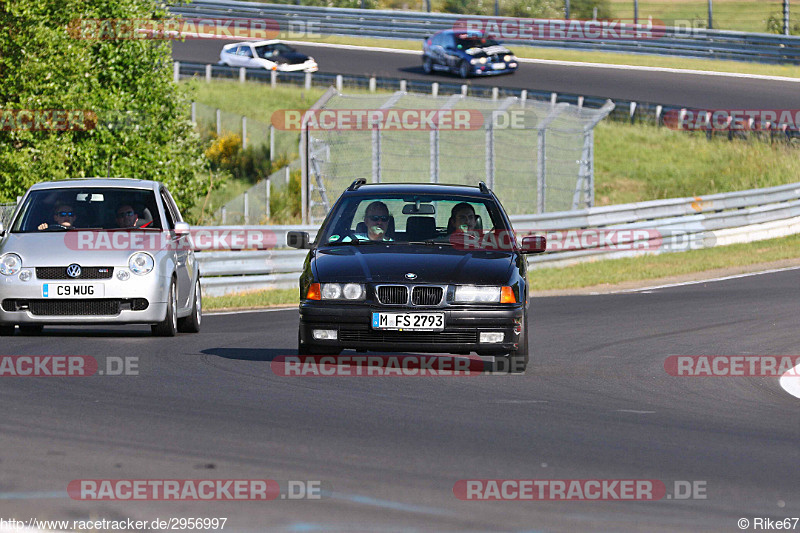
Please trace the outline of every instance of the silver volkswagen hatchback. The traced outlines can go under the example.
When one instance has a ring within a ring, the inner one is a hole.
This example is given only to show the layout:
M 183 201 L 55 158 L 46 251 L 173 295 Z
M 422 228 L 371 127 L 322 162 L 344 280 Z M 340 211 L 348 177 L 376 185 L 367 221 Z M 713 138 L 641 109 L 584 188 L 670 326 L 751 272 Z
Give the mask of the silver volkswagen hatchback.
M 128 179 L 102 179 L 95 178 L 43 183 L 32 186 L 23 197 L 6 228 L 0 227 L 0 335 L 12 335 L 18 325 L 22 334 L 38 334 L 45 325 L 128 324 L 150 324 L 154 335 L 173 336 L 178 332 L 199 332 L 202 315 L 200 275 L 191 240 L 189 225 L 184 222 L 169 191 L 159 182 Z

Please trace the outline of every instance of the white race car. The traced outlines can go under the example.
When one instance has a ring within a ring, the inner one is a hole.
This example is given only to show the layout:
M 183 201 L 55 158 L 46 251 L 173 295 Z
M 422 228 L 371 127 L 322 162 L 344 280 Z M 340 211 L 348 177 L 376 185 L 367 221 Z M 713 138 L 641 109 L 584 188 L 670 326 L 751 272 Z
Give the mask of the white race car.
M 220 53 L 220 64 L 229 66 L 253 68 L 263 68 L 267 70 L 317 72 L 319 67 L 313 58 L 299 52 L 287 45 L 277 40 L 233 43 L 225 45 Z

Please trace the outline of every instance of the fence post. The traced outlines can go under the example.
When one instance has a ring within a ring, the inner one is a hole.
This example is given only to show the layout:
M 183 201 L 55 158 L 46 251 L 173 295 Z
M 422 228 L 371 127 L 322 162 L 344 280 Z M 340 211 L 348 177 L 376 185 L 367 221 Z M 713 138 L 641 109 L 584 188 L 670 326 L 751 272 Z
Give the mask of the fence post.
M 212 77 L 212 65 L 208 63 L 205 67 L 205 81 L 210 84 Z
M 378 124 L 375 124 L 372 130 L 372 183 L 381 183 L 381 133 Z
M 216 109 L 216 131 L 217 137 L 221 137 L 221 111 L 220 109 Z
M 343 77 L 340 73 L 336 75 L 336 80 L 335 84 L 337 91 L 341 92 L 343 87 Z
M 633 4 L 633 24 L 636 25 L 638 24 L 638 0 L 634 0 Z
M 404 80 L 400 80 L 400 85 L 399 90 L 403 92 L 407 92 L 407 80 L 403 79 Z
M 438 128 L 432 128 L 430 132 L 430 183 L 439 183 L 439 132 Z
M 266 179 L 266 218 L 269 220 L 271 217 L 271 209 L 270 205 L 271 199 L 271 191 L 270 176 L 267 176 Z
M 712 0 L 708 0 L 708 29 L 713 29 L 713 25 Z
M 499 88 L 497 87 L 493 87 L 492 90 L 492 100 L 495 101 L 498 99 L 499 95 Z
M 239 70 L 239 82 L 243 84 L 246 80 L 246 71 L 245 67 L 240 67 Z
M 552 92 L 551 95 L 551 106 L 555 106 L 557 101 L 557 94 L 556 92 Z
M 439 86 L 438 82 L 433 82 L 431 85 L 431 94 L 433 97 L 437 97 L 438 96 L 438 92 Z
M 222 219 L 221 224 L 224 225 L 226 224 L 226 208 L 224 205 L 221 210 L 222 214 Z
M 637 106 L 637 102 L 633 101 L 631 102 L 630 103 L 630 107 L 629 111 L 630 121 L 632 125 L 635 121 L 635 114 Z
M 495 165 L 494 158 L 495 154 L 494 143 L 494 114 L 491 119 L 486 125 L 485 134 L 485 171 L 487 184 L 490 189 L 494 189 L 494 179 Z
M 269 142 L 270 158 L 270 162 L 273 162 L 275 158 L 275 127 L 271 124 L 269 128 Z
M 522 107 L 525 107 L 527 98 L 527 95 L 528 91 L 526 90 L 522 90 L 520 94 L 520 102 Z
M 191 120 L 192 124 L 196 126 L 196 102 L 192 102 L 191 105 Z
M 311 89 L 312 81 L 312 73 L 310 72 L 306 72 L 305 75 L 305 85 L 304 83 L 305 90 L 309 90 Z
M 581 110 L 583 108 L 584 102 L 584 98 L 583 96 L 579 96 L 578 98 L 577 105 L 579 110 Z
M 275 88 L 277 84 L 277 72 L 276 70 L 272 70 L 271 72 L 270 70 L 270 87 Z
M 784 25 L 783 32 L 785 36 L 790 36 L 790 11 L 789 0 L 783 0 L 783 7 Z
M 369 92 L 376 92 L 376 78 L 374 77 L 370 77 L 369 80 Z
M 462 84 L 461 87 L 461 92 L 462 96 L 467 96 L 468 92 L 468 85 L 464 84 Z
M 246 116 L 242 116 L 241 122 L 242 128 L 242 148 L 245 149 L 247 148 L 247 118 Z
M 662 123 L 661 118 L 663 110 L 663 109 L 662 105 L 657 105 L 656 108 L 656 125 L 661 127 Z
M 563 103 L 555 106 L 551 112 L 537 125 L 537 204 L 536 213 L 540 214 L 545 212 L 546 183 L 546 130 L 549 125 L 563 109 L 567 108 L 569 104 Z
M 248 225 L 249 221 L 249 196 L 247 190 L 244 194 L 244 225 Z

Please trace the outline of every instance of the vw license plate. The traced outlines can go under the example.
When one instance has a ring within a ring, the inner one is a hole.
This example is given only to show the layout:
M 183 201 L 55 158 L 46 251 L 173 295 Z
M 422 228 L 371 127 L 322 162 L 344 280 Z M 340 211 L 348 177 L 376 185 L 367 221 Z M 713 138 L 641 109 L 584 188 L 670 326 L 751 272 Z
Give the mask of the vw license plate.
M 372 313 L 372 327 L 375 329 L 413 331 L 440 331 L 444 329 L 444 313 Z
M 496 63 L 492 65 L 492 68 L 495 70 L 501 70 L 506 68 L 506 64 L 504 63 Z
M 104 296 L 104 284 L 77 284 L 55 283 L 45 283 L 42 287 L 42 298 L 96 298 Z

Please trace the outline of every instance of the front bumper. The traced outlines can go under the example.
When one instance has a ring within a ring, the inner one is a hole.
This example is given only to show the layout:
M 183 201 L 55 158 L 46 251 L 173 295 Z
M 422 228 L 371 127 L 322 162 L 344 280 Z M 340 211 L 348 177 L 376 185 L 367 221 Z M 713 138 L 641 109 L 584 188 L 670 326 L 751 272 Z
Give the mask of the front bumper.
M 521 304 L 491 308 L 487 307 L 459 308 L 454 307 L 436 308 L 401 308 L 365 305 L 341 305 L 306 301 L 300 304 L 300 337 L 303 342 L 333 349 L 356 349 L 372 351 L 411 351 L 427 353 L 467 353 L 474 352 L 480 355 L 496 355 L 508 353 L 517 348 L 525 310 Z M 371 327 L 372 312 L 443 312 L 445 316 L 445 327 L 443 331 L 431 332 L 419 332 L 376 330 Z M 503 332 L 503 341 L 499 343 L 479 343 L 479 332 Z M 313 339 L 313 329 L 337 330 L 337 340 Z
M 295 72 L 299 71 L 308 72 L 318 72 L 318 67 L 317 62 L 307 61 L 299 64 L 282 64 L 277 67 L 277 70 L 281 72 Z
M 0 276 L 0 324 L 44 325 L 49 324 L 153 324 L 165 320 L 167 307 L 167 298 L 171 276 L 159 276 L 152 273 L 145 276 L 131 275 L 127 281 L 118 280 L 115 275 L 111 279 L 93 280 L 41 280 L 35 278 L 26 282 L 19 281 L 18 276 Z M 104 294 L 98 297 L 74 298 L 43 297 L 43 287 L 44 283 L 99 284 L 104 285 Z M 143 307 L 143 300 L 147 304 L 144 310 L 132 310 Z M 76 310 L 80 314 L 62 314 Z
M 491 65 L 473 65 L 473 75 L 478 76 L 488 76 L 513 73 L 519 68 L 515 62 L 513 67 L 507 65 L 506 68 L 494 70 Z

